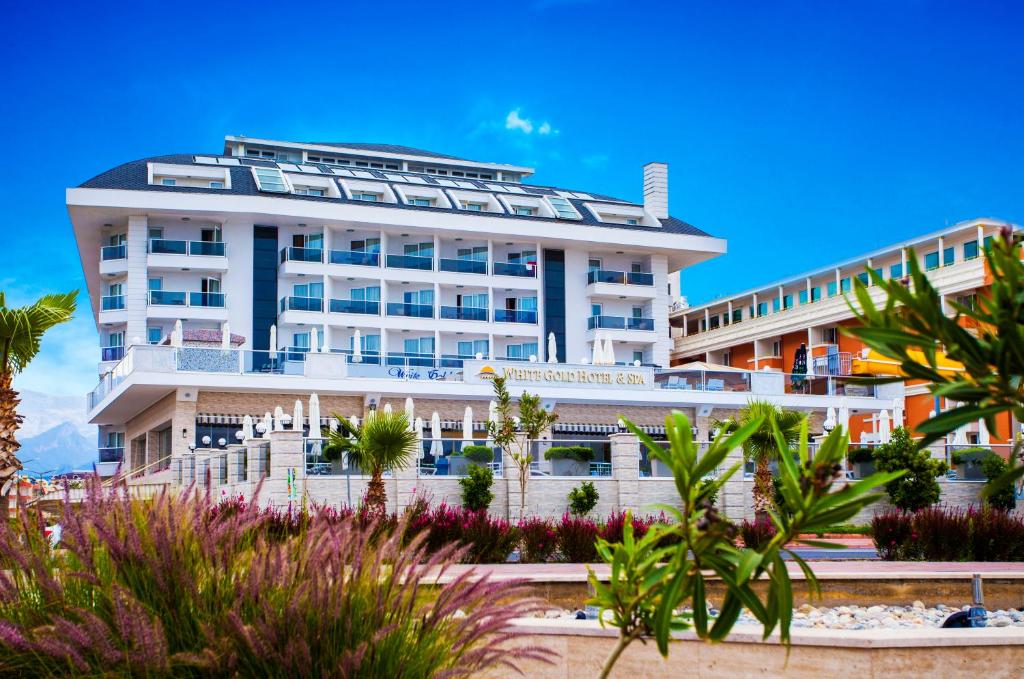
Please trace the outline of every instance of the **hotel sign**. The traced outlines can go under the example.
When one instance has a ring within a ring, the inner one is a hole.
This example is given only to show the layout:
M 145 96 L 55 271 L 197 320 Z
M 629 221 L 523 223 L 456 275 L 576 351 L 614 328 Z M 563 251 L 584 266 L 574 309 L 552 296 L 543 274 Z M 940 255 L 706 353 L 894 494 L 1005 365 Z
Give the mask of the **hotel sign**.
M 504 377 L 510 387 L 527 385 L 538 386 L 580 388 L 620 388 L 641 390 L 654 388 L 654 370 L 649 367 L 575 365 L 506 361 L 466 361 L 464 367 L 465 382 L 470 383 L 485 383 L 497 376 Z

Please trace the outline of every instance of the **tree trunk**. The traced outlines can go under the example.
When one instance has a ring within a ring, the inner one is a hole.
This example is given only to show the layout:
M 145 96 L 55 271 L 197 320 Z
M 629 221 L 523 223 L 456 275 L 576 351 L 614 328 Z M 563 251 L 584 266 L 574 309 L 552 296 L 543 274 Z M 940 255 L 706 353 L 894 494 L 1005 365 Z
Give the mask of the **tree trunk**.
M 365 502 L 370 509 L 384 513 L 386 510 L 386 492 L 380 469 L 374 469 L 367 487 Z
M 758 460 L 754 476 L 753 497 L 753 509 L 757 518 L 766 517 L 773 504 L 774 486 L 769 462 L 767 458 L 762 458 Z
M 12 387 L 13 375 L 8 372 L 1 372 L 0 377 L 0 503 L 3 507 L 6 515 L 8 493 L 13 486 L 17 472 L 22 469 L 22 465 L 16 454 L 20 446 L 16 438 L 16 433 L 23 419 L 17 412 L 17 406 L 21 403 L 18 394 Z

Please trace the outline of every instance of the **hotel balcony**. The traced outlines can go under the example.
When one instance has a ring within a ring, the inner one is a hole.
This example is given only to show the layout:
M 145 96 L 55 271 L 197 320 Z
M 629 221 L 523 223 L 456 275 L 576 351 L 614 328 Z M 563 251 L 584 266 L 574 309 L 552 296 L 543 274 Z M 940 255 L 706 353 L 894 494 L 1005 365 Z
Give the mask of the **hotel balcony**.
M 408 269 L 422 271 L 432 271 L 434 267 L 433 261 L 433 257 L 411 255 L 391 254 L 386 254 L 386 267 L 396 269 Z
M 380 315 L 380 301 L 373 301 L 342 299 L 331 299 L 329 302 L 329 309 L 330 313 L 370 315 Z
M 380 254 L 375 252 L 331 250 L 329 253 L 329 264 L 348 265 L 366 267 L 379 267 L 380 263 Z
M 587 283 L 586 294 L 590 297 L 623 298 L 652 299 L 656 296 L 656 290 L 654 286 L 654 274 L 647 272 L 632 272 L 595 269 L 587 272 Z
M 195 292 L 152 290 L 148 294 L 148 316 L 151 318 L 211 320 L 227 320 L 226 299 L 226 294 L 217 292 Z
M 538 324 L 538 312 L 535 310 L 521 310 L 495 309 L 494 314 L 494 322 L 499 323 Z
M 488 321 L 488 312 L 487 308 L 479 307 L 453 306 L 440 306 L 440 318 L 448 320 L 481 321 Z
M 115 362 L 120 360 L 124 357 L 125 346 L 109 346 L 107 347 L 101 347 L 101 362 Z
M 386 312 L 388 316 L 404 317 L 411 318 L 434 318 L 434 309 L 433 305 L 398 302 L 389 302 L 386 306 Z
M 284 247 L 280 253 L 280 263 L 291 262 L 323 263 L 323 249 L 318 249 L 295 247 Z
M 185 269 L 203 271 L 225 272 L 228 268 L 228 259 L 226 255 L 226 244 L 222 242 L 157 239 L 150 239 L 148 245 L 147 267 L 154 270 L 176 270 Z
M 588 319 L 588 330 L 604 329 L 617 330 L 654 331 L 654 320 L 650 318 L 615 316 L 600 315 L 602 316 L 593 316 Z
M 124 451 L 123 447 L 106 447 L 97 449 L 99 454 L 98 459 L 99 463 L 120 463 L 123 459 Z
M 507 276 L 525 278 L 537 278 L 537 270 L 536 266 L 516 263 L 504 262 L 494 262 L 492 266 L 492 273 L 496 276 Z
M 99 321 L 103 324 L 109 324 L 122 323 L 126 322 L 128 313 L 126 309 L 126 304 L 124 295 L 109 295 L 100 297 Z
M 487 264 L 486 260 L 461 259 L 453 259 L 443 258 L 439 260 L 439 270 L 446 272 L 487 275 Z
M 121 244 L 119 245 L 107 246 L 101 247 L 100 254 L 100 264 L 99 269 L 101 275 L 111 275 L 122 274 L 127 271 L 127 244 Z
M 101 297 L 101 311 L 106 311 L 123 310 L 125 307 L 125 299 L 123 295 L 110 295 Z

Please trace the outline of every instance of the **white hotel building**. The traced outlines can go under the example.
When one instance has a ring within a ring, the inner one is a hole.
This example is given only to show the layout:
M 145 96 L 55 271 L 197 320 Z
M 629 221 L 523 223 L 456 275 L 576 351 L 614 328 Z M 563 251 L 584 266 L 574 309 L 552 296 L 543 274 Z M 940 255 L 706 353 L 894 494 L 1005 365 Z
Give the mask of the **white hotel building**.
M 656 430 L 670 409 L 684 409 L 701 425 L 745 404 L 752 393 L 819 414 L 838 401 L 828 394 L 786 394 L 781 379 L 705 379 L 706 390 L 675 390 L 669 372 L 669 275 L 726 251 L 726 243 L 668 214 L 667 165 L 652 162 L 643 168 L 643 203 L 528 183 L 531 168 L 461 159 L 406 147 L 380 144 L 300 143 L 227 136 L 222 153 L 165 156 L 127 162 L 67 191 L 67 199 L 100 338 L 99 386 L 89 395 L 89 419 L 100 426 L 101 460 L 108 469 L 123 457 L 126 467 L 157 472 L 193 450 L 232 444 L 241 421 L 318 394 L 324 415 L 362 416 L 366 409 L 415 398 L 418 416 L 439 412 L 445 433 L 459 431 L 467 404 L 484 421 L 492 388 L 477 376 L 483 366 L 536 368 L 509 380 L 513 393 L 529 387 L 560 415 L 555 439 L 613 432 L 619 413 Z M 892 408 L 893 394 L 870 394 L 841 399 L 854 413 Z M 594 342 L 610 338 L 618 365 L 593 366 Z M 553 335 L 555 356 L 546 350 Z

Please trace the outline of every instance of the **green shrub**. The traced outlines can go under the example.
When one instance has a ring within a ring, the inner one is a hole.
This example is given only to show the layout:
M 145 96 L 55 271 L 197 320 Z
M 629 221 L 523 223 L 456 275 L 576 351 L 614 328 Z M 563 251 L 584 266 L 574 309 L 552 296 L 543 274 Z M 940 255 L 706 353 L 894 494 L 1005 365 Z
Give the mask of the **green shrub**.
M 707 479 L 702 479 L 698 484 L 698 493 L 703 493 L 706 489 L 714 487 L 714 490 L 706 497 L 707 502 L 714 506 L 717 505 L 718 488 L 716 486 L 716 479 L 709 478 Z
M 492 462 L 494 458 L 494 454 L 491 447 L 484 445 L 469 445 L 462 448 L 461 453 L 468 461 L 478 464 L 488 464 Z
M 599 499 L 599 494 L 592 482 L 586 481 L 579 486 L 572 488 L 568 495 L 569 505 L 569 509 L 572 514 L 578 516 L 584 516 L 594 509 Z
M 476 511 L 488 508 L 494 496 L 491 490 L 493 482 L 493 473 L 489 467 L 474 465 L 470 465 L 466 470 L 467 476 L 458 480 L 462 490 L 462 503 L 464 507 Z
M 856 448 L 850 450 L 848 453 L 848 460 L 852 463 L 864 463 L 871 462 L 873 458 L 873 449 L 869 448 Z
M 991 450 L 983 448 L 972 448 L 954 452 L 952 455 L 952 462 L 957 466 L 976 462 L 980 462 L 989 455 L 992 454 Z
M 575 460 L 581 462 L 588 462 L 592 460 L 594 456 L 592 448 L 584 446 L 553 446 L 545 452 L 545 459 L 551 461 L 551 460 L 568 459 Z
M 1012 512 L 1016 505 L 1016 498 L 1013 484 L 1004 484 L 988 495 L 987 504 L 993 508 Z M 1009 464 L 1000 456 L 989 451 L 987 455 L 981 459 L 982 470 L 987 480 L 986 487 L 992 486 L 993 480 L 1009 470 Z
M 904 427 L 898 427 L 892 433 L 891 441 L 876 447 L 874 456 L 878 470 L 884 472 L 907 471 L 902 477 L 885 485 L 893 506 L 906 511 L 917 511 L 939 502 L 940 490 L 936 477 L 943 475 L 948 469 L 946 463 L 932 458 L 927 449 L 920 449 Z

